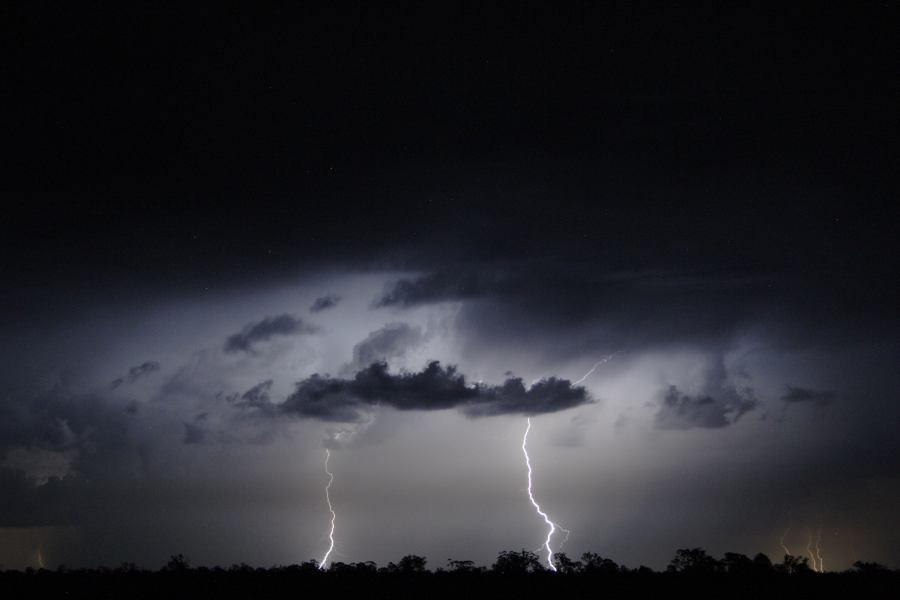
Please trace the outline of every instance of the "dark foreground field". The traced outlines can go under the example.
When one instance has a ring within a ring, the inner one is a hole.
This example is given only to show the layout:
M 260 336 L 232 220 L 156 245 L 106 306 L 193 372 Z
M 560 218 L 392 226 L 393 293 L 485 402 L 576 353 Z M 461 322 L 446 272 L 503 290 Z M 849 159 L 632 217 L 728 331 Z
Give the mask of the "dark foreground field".
M 762 554 L 753 559 L 733 553 L 718 561 L 697 550 L 681 550 L 665 572 L 655 572 L 645 567 L 630 570 L 593 554 L 585 554 L 580 561 L 571 561 L 562 556 L 555 573 L 545 569 L 534 554 L 526 551 L 502 553 L 491 568 L 476 567 L 469 561 L 449 561 L 447 567 L 428 571 L 425 559 L 411 555 L 380 569 L 373 563 L 335 563 L 327 570 L 319 570 L 315 562 L 264 569 L 238 565 L 227 568 L 191 568 L 188 561 L 179 554 L 159 571 L 141 570 L 128 563 L 114 569 L 0 571 L 0 595 L 5 598 L 261 598 L 448 598 L 470 600 L 474 598 L 655 598 L 896 598 L 900 592 L 900 573 L 872 563 L 857 563 L 852 571 L 820 573 L 810 570 L 805 559 L 785 556 L 785 561 L 774 565 Z

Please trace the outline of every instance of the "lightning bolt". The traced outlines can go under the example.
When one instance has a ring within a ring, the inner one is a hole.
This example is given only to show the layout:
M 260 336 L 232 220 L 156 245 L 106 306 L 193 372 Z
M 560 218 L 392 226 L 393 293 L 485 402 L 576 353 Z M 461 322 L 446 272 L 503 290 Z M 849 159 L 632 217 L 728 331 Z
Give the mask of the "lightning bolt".
M 531 427 L 530 416 L 527 421 L 527 427 L 523 439 L 522 447 L 528 471 L 528 492 L 529 498 L 537 513 L 542 517 L 549 527 L 549 531 L 546 540 L 542 547 L 547 549 L 548 556 L 547 560 L 549 568 L 556 573 L 557 570 L 552 560 L 553 554 L 550 544 L 551 539 L 557 528 L 565 533 L 565 537 L 560 545 L 560 551 L 569 539 L 571 531 L 553 522 L 541 509 L 538 503 L 535 501 L 532 490 L 532 470 L 526 446 L 527 441 L 527 437 Z M 573 383 L 573 385 L 578 385 L 582 383 L 602 365 L 610 361 L 616 355 L 622 351 L 616 351 L 597 362 L 578 380 Z
M 584 382 L 587 378 L 595 372 L 598 367 L 610 361 L 616 354 L 620 353 L 620 351 L 616 351 L 594 364 L 593 367 L 578 380 L 571 385 L 579 385 Z
M 531 421 L 529 416 L 527 419 L 527 426 L 523 437 L 522 448 L 528 473 L 528 486 L 527 490 L 529 498 L 538 515 L 542 517 L 549 529 L 543 547 L 547 552 L 547 563 L 549 568 L 554 572 L 558 571 L 553 562 L 553 552 L 550 544 L 552 537 L 557 529 L 567 532 L 567 539 L 570 532 L 554 523 L 542 509 L 535 499 L 533 493 L 533 488 L 532 469 L 527 449 L 527 438 L 531 428 Z
M 45 563 L 41 548 L 38 548 L 37 553 L 37 559 L 38 565 L 40 569 L 45 569 Z
M 325 488 L 325 493 L 326 499 L 331 515 L 331 525 L 329 535 L 330 544 L 328 549 L 318 566 L 323 571 L 326 567 L 329 556 L 334 548 L 334 536 L 336 516 L 330 497 L 330 489 L 334 479 L 334 475 L 329 469 L 330 450 L 326 448 L 324 469 L 329 478 L 329 480 Z
M 817 529 L 817 533 L 814 547 L 816 556 L 818 560 L 818 573 L 824 573 L 824 566 L 820 547 L 822 530 L 821 526 Z
M 814 572 L 819 572 L 818 562 L 815 555 L 813 551 L 813 538 L 811 530 L 807 527 L 808 539 L 806 547 L 807 554 L 809 558 L 812 563 L 812 568 Z
M 781 536 L 779 542 L 786 555 L 792 555 L 789 549 L 785 543 L 785 539 L 789 533 L 791 529 L 790 525 L 784 532 Z

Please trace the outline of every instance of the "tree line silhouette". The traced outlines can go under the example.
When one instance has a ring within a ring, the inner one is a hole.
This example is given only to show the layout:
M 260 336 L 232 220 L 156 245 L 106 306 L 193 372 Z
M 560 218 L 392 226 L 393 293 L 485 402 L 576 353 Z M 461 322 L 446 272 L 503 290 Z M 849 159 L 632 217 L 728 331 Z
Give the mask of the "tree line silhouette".
M 426 557 L 411 554 L 381 567 L 370 561 L 348 563 L 336 562 L 321 570 L 315 560 L 285 566 L 255 567 L 243 563 L 226 567 L 192 567 L 189 559 L 181 554 L 174 555 L 158 570 L 145 570 L 130 562 L 114 568 L 71 569 L 61 566 L 54 570 L 36 569 L 0 571 L 0 589 L 12 594 L 6 597 L 127 598 L 233 598 L 280 597 L 287 593 L 332 597 L 352 594 L 372 598 L 421 597 L 426 594 L 433 598 L 458 598 L 464 594 L 468 596 L 531 598 L 544 597 L 588 598 L 609 593 L 619 597 L 644 597 L 685 593 L 698 597 L 785 597 L 797 594 L 814 594 L 817 598 L 845 596 L 892 597 L 900 587 L 900 572 L 872 562 L 855 562 L 852 569 L 842 572 L 815 573 L 805 557 L 787 555 L 777 564 L 761 552 L 752 558 L 740 553 L 726 553 L 718 560 L 701 548 L 679 549 L 664 572 L 642 566 L 632 569 L 591 551 L 574 560 L 562 552 L 553 556 L 557 572 L 553 573 L 536 553 L 526 550 L 500 552 L 492 566 L 480 566 L 469 560 L 449 559 L 445 565 L 430 571 Z

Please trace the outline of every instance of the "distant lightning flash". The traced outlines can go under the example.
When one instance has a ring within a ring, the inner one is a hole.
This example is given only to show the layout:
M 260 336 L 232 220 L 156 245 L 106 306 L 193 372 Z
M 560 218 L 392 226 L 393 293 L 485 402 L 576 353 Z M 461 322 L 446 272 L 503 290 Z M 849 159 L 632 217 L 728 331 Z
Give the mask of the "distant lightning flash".
M 808 538 L 806 547 L 806 551 L 809 558 L 812 562 L 812 567 L 814 571 L 817 571 L 816 561 L 812 551 L 812 536 L 811 532 L 807 527 Z
M 329 478 L 328 483 L 325 488 L 326 499 L 331 515 L 331 526 L 329 534 L 330 545 L 327 551 L 318 566 L 323 571 L 327 565 L 328 558 L 334 548 L 334 536 L 336 516 L 330 497 L 330 488 L 334 480 L 333 474 L 329 469 L 330 450 L 326 448 L 325 459 L 325 471 Z
M 785 539 L 789 533 L 791 529 L 790 525 L 784 532 L 780 538 L 779 542 L 786 555 L 792 555 L 789 549 L 785 543 Z
M 807 527 L 808 539 L 806 547 L 807 554 L 812 564 L 813 571 L 820 573 L 824 572 L 822 567 L 820 550 L 821 532 L 821 528 L 819 529 L 814 545 L 812 531 Z
M 568 531 L 556 525 L 542 509 L 533 496 L 532 469 L 527 449 L 527 438 L 531 428 L 530 416 L 527 420 L 527 426 L 523 437 L 522 448 L 528 473 L 528 486 L 527 490 L 529 498 L 536 511 L 543 519 L 549 528 L 547 536 L 543 545 L 547 552 L 547 563 L 552 572 L 558 571 L 553 562 L 553 552 L 550 543 L 553 536 L 557 528 L 566 531 L 568 540 Z
M 578 380 L 571 385 L 579 385 L 584 382 L 587 378 L 595 372 L 598 367 L 604 364 L 612 359 L 620 351 L 616 351 L 594 364 L 593 367 Z
M 821 554 L 821 546 L 822 528 L 820 527 L 818 528 L 816 537 L 815 544 L 814 548 L 816 557 L 818 561 L 818 572 L 824 573 L 824 567 L 823 560 Z

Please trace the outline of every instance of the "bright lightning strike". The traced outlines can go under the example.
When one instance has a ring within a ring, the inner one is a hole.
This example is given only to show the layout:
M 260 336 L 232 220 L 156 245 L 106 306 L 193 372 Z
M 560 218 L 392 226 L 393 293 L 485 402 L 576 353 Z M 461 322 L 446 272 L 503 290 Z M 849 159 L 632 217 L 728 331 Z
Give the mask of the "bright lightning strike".
M 329 556 L 334 548 L 334 536 L 336 516 L 330 497 L 330 488 L 334 480 L 333 474 L 329 469 L 330 450 L 326 448 L 325 459 L 325 473 L 330 477 L 325 489 L 326 500 L 331 514 L 331 526 L 329 534 L 330 545 L 327 551 L 318 566 L 323 571 L 326 567 Z
M 547 552 L 547 563 L 552 572 L 558 571 L 553 562 L 553 552 L 550 543 L 553 536 L 557 528 L 566 532 L 568 537 L 568 531 L 556 525 L 542 509 L 533 496 L 532 469 L 527 449 L 527 438 L 531 428 L 530 416 L 527 420 L 527 426 L 523 437 L 522 448 L 528 473 L 528 486 L 527 490 L 529 498 L 536 511 L 543 519 L 549 528 L 547 536 L 543 545 Z

